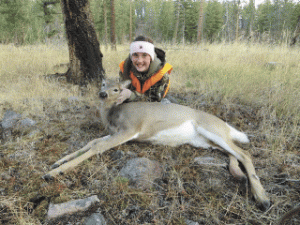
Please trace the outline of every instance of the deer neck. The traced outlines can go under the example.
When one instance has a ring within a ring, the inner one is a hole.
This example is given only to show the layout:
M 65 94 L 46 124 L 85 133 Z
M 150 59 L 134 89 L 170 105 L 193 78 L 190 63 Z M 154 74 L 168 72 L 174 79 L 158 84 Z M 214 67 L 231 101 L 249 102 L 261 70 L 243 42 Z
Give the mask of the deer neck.
M 105 103 L 101 105 L 100 111 L 101 115 L 101 119 L 105 127 L 110 126 L 110 124 L 114 123 L 114 120 L 118 117 L 117 114 L 119 114 L 120 110 L 120 105 L 116 105 L 115 103 L 111 104 L 107 104 Z

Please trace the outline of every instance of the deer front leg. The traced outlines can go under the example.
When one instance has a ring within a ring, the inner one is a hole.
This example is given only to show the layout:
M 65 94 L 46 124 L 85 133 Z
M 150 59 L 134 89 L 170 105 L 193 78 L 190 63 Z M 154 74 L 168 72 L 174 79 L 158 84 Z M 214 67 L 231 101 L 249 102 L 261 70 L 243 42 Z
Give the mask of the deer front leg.
M 54 163 L 51 167 L 51 169 L 54 169 L 69 161 L 70 161 L 79 156 L 83 154 L 89 150 L 95 145 L 100 142 L 110 137 L 110 135 L 100 138 L 94 140 L 89 142 L 89 143 L 82 148 L 77 151 L 73 152 L 73 153 L 66 156 Z
M 85 160 L 91 157 L 96 154 L 101 154 L 107 150 L 114 147 L 124 143 L 133 138 L 136 136 L 136 132 L 135 134 L 130 133 L 126 133 L 122 132 L 124 133 L 120 133 L 110 136 L 106 136 L 105 138 L 95 139 L 97 140 L 91 142 L 86 146 L 78 151 L 70 155 L 65 157 L 64 159 L 69 159 L 73 158 L 73 159 L 63 164 L 52 170 L 47 174 L 43 176 L 43 179 L 48 180 L 58 175 L 58 174 L 62 174 L 68 170 L 72 169 Z M 78 152 L 86 152 L 81 155 L 78 155 Z M 60 160 L 57 162 L 64 162 L 64 160 Z M 89 150 L 85 150 L 89 148 L 91 148 Z M 74 156 L 78 156 L 76 157 L 74 159 Z

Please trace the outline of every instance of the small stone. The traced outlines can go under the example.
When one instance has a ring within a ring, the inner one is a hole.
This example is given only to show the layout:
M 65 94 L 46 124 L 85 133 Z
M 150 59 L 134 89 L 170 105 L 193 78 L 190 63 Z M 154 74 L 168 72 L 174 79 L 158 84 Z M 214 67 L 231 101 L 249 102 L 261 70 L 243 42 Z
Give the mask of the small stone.
M 58 204 L 54 204 L 50 203 L 50 204 L 47 216 L 47 220 L 50 221 L 55 220 L 61 217 L 87 211 L 88 210 L 95 205 L 100 202 L 100 201 L 96 195 L 95 195 L 84 199 L 83 199 L 71 201 L 64 203 Z
M 95 213 L 93 214 L 87 218 L 87 221 L 83 224 L 86 225 L 105 225 L 107 224 L 105 220 L 105 219 L 102 214 L 98 213 Z

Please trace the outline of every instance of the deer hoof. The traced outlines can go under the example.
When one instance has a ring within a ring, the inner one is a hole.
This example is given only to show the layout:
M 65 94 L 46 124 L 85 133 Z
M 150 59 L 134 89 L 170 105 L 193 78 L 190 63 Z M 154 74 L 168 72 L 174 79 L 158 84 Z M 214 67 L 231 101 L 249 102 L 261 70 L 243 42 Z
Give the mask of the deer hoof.
M 59 167 L 59 164 L 55 163 L 51 166 L 51 169 L 55 169 L 55 168 Z
M 263 201 L 265 202 L 261 202 L 259 206 L 259 208 L 263 211 L 267 211 L 270 207 L 271 203 L 270 205 L 270 201 Z
M 42 180 L 43 179 L 48 182 L 48 181 L 52 181 L 53 179 L 53 177 L 49 174 L 44 174 L 46 175 L 42 176 Z

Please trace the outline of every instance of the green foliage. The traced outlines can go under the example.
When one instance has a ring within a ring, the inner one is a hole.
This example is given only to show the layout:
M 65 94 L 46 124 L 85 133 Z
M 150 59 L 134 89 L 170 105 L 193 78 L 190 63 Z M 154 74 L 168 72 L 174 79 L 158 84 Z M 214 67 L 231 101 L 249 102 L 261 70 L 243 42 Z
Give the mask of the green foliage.
M 115 7 L 116 17 L 116 34 L 118 39 L 121 44 L 122 42 L 123 44 L 125 36 L 128 40 L 129 37 L 130 23 L 129 24 L 130 18 L 130 2 L 128 1 L 121 0 L 117 0 L 115 1 L 116 5 Z
M 222 15 L 223 17 L 223 12 L 222 8 L 221 3 L 215 0 L 209 2 L 207 6 L 205 17 L 205 22 L 204 31 L 209 41 L 212 42 L 214 41 L 219 31 L 221 30 L 223 22 Z
M 149 36 L 157 42 L 171 42 L 175 35 L 177 41 L 188 42 L 192 43 L 196 41 L 197 37 L 200 4 L 200 0 L 178 0 L 174 1 L 160 0 L 142 0 L 138 1 L 130 0 L 115 0 L 116 36 L 118 43 L 123 43 L 129 40 L 130 24 L 130 7 L 132 18 L 132 36 L 141 35 Z M 53 4 L 43 7 L 45 0 L 6 0 L 0 2 L 0 42 L 5 43 L 11 42 L 20 44 L 42 42 L 47 38 L 55 37 L 59 33 L 65 33 L 62 26 L 63 22 L 61 11 L 60 4 Z M 300 2 L 296 3 L 291 0 L 276 0 L 272 1 L 268 0 L 260 4 L 258 8 L 254 8 L 254 0 L 250 0 L 248 4 L 244 4 L 240 9 L 242 24 L 239 28 L 240 36 L 244 35 L 246 37 L 250 35 L 250 30 L 260 34 L 260 37 L 266 34 L 274 41 L 279 43 L 285 41 L 294 32 L 300 13 Z M 210 0 L 204 2 L 203 17 L 203 29 L 202 38 L 211 42 L 218 40 L 232 41 L 235 40 L 235 36 L 238 7 L 237 1 L 224 1 Z M 100 43 L 104 43 L 104 38 L 110 41 L 111 9 L 111 0 L 89 0 L 91 12 L 94 20 L 95 28 L 99 38 Z M 177 20 L 177 12 L 179 8 L 179 20 Z M 104 5 L 106 10 L 106 15 L 104 15 Z
M 297 18 L 300 14 L 299 7 L 296 7 L 292 1 L 285 1 L 277 0 L 272 3 L 268 0 L 263 4 L 260 5 L 257 12 L 257 17 L 256 26 L 260 33 L 267 32 L 271 38 L 272 37 L 277 43 L 281 38 L 282 33 L 287 31 L 292 32 L 296 25 Z M 298 8 L 298 12 L 297 9 Z
M 300 2 L 298 2 L 292 9 L 292 13 L 291 24 L 293 31 L 296 27 L 298 22 L 298 18 L 300 15 Z
M 199 15 L 199 2 L 196 2 L 191 0 L 187 0 L 182 3 L 184 7 L 184 14 L 185 36 L 186 40 L 192 42 L 196 41 L 197 35 Z
M 110 1 L 108 0 L 91 0 L 90 3 L 91 11 L 93 15 L 95 27 L 95 29 L 99 36 L 98 36 L 100 40 L 99 39 L 100 43 L 103 38 L 104 40 L 105 30 L 104 10 L 108 10 L 106 11 L 108 28 L 110 27 L 110 19 L 108 15 L 110 15 Z M 110 30 L 107 30 L 108 33 L 110 33 Z
M 12 0 L 8 1 L 0 1 L 0 27 L 1 31 L 0 38 L 0 42 L 5 42 L 3 43 L 11 42 L 19 44 L 34 43 L 43 41 L 46 36 L 50 37 L 58 32 L 60 27 L 54 29 L 53 24 L 58 20 L 62 20 L 61 16 L 56 13 L 60 11 L 60 4 L 50 5 L 46 8 L 47 14 L 45 16 L 43 5 L 44 1 L 40 0 L 35 1 L 27 0 L 19 1 L 21 0 Z
M 245 6 L 242 12 L 242 18 L 243 18 L 245 22 L 244 27 L 245 30 L 247 35 L 250 35 L 250 30 L 252 31 L 254 27 L 253 28 L 255 16 L 255 9 L 254 0 L 250 0 L 249 4 Z
M 0 3 L 1 23 L 0 27 L 1 31 L 1 39 L 5 41 L 11 42 L 12 41 L 23 42 L 26 31 L 26 28 L 28 25 L 29 20 L 28 19 L 26 10 L 28 7 L 28 2 L 30 1 L 24 1 L 12 0 L 10 1 L 1 1 Z
M 162 40 L 171 40 L 173 36 L 173 32 L 175 17 L 174 11 L 175 13 L 174 3 L 170 1 L 166 1 L 168 2 L 163 2 L 162 5 L 159 16 L 158 21 L 159 21 L 158 25 L 159 33 L 160 31 L 160 36 Z

